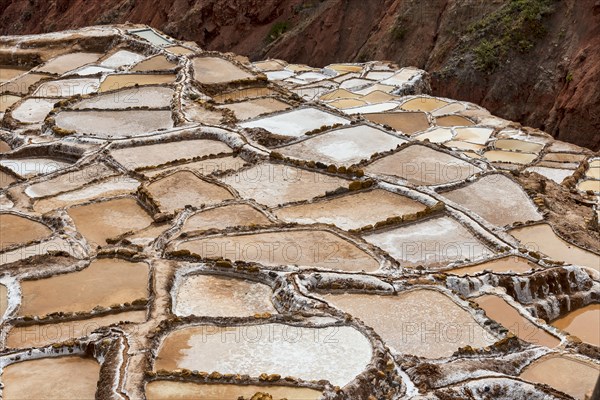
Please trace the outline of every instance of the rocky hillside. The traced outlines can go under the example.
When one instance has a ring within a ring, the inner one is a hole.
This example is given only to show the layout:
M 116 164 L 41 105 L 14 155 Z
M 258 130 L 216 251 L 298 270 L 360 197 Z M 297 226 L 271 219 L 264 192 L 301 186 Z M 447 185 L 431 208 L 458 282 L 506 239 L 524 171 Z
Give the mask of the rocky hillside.
M 505 118 L 543 129 L 558 138 L 594 149 L 600 149 L 600 4 L 597 0 L 434 0 L 425 2 L 414 0 L 389 0 L 369 1 L 347 0 L 102 0 L 0 0 L 0 34 L 37 33 L 97 24 L 132 22 L 152 25 L 178 38 L 196 41 L 208 49 L 246 54 L 255 59 L 271 57 L 320 66 L 337 61 L 363 61 L 369 59 L 388 59 L 403 65 L 413 65 L 431 72 L 434 94 L 476 102 Z

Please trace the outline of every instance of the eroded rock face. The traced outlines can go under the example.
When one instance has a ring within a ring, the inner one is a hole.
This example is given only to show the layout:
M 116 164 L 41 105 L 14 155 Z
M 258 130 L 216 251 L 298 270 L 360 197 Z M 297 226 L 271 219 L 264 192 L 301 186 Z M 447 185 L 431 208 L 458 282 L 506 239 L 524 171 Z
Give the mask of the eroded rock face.
M 273 59 L 252 63 L 242 57 L 201 50 L 140 25 L 114 25 L 23 37 L 0 37 L 0 46 L 12 54 L 1 67 L 0 96 L 14 102 L 1 108 L 0 151 L 0 360 L 4 398 L 64 397 L 67 391 L 80 397 L 173 399 L 195 395 L 261 399 L 314 399 L 507 398 L 563 399 L 590 387 L 600 359 L 597 336 L 581 327 L 600 318 L 598 206 L 594 183 L 600 184 L 600 158 L 586 149 L 557 141 L 544 132 L 512 124 L 471 103 L 426 95 L 428 76 L 424 71 L 381 62 L 333 64 L 322 69 Z M 556 359 L 558 352 L 580 376 L 562 375 L 553 389 L 533 383 L 545 382 L 544 361 Z M 93 82 L 90 92 L 70 85 L 83 79 Z M 239 12 L 219 2 L 220 11 L 235 19 Z M 41 88 L 61 87 L 44 97 L 36 97 Z M 69 386 L 47 386 L 69 375 Z M 36 119 L 21 118 L 24 103 Z

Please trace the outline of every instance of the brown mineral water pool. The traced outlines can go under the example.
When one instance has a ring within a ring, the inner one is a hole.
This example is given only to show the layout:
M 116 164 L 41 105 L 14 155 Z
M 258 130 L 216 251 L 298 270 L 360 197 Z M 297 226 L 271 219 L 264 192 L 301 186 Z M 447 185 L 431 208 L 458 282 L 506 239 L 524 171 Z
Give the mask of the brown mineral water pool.
M 68 54 L 61 55 L 47 62 L 43 65 L 37 68 L 36 71 L 54 74 L 61 74 L 78 68 L 84 65 L 95 62 L 102 56 L 102 54 L 96 53 L 89 53 L 77 52 Z
M 154 200 L 159 202 L 161 211 L 166 212 L 172 212 L 178 209 L 183 209 L 186 205 L 190 205 L 198 207 L 203 204 L 206 205 L 211 205 L 219 203 L 227 199 L 232 199 L 233 195 L 226 189 L 220 186 L 203 180 L 196 176 L 193 172 L 187 171 L 179 171 L 151 183 L 147 187 Z
M 8 308 L 8 290 L 6 286 L 1 284 L 0 285 L 0 318 L 1 320 L 5 313 Z
M 460 276 L 469 275 L 474 275 L 482 272 L 485 270 L 489 270 L 495 273 L 504 273 L 509 272 L 518 273 L 518 274 L 527 272 L 535 268 L 539 268 L 541 267 L 523 258 L 519 257 L 508 256 L 503 258 L 498 259 L 466 267 L 458 268 L 447 271 L 447 273 Z
M 443 196 L 460 205 L 474 212 L 486 220 L 498 226 L 510 225 L 516 222 L 536 221 L 542 219 L 542 215 L 537 210 L 527 195 L 520 186 L 511 179 L 501 174 L 487 175 L 476 181 L 460 188 L 448 192 L 444 192 Z M 502 198 L 502 202 L 497 200 Z
M 537 154 L 511 151 L 495 150 L 487 151 L 483 154 L 485 158 L 491 162 L 502 162 L 518 164 L 523 165 L 528 164 L 532 162 L 537 158 Z
M 25 399 L 48 400 L 54 399 L 69 400 L 94 400 L 100 372 L 100 365 L 93 359 L 74 356 L 65 356 L 67 357 L 46 358 L 23 361 L 6 366 L 2 372 L 3 394 L 3 400 L 21 400 Z
M 253 78 L 254 75 L 240 68 L 234 64 L 224 59 L 217 57 L 199 57 L 193 59 L 194 79 L 203 84 L 214 84 Z
M 475 348 L 484 347 L 498 340 L 478 324 L 470 314 L 445 295 L 435 290 L 420 289 L 401 293 L 397 296 L 387 296 L 360 294 L 327 294 L 321 296 L 330 304 L 360 319 L 382 336 L 387 345 L 399 352 L 429 358 L 448 357 L 461 347 L 469 345 Z
M 174 304 L 174 311 L 176 315 L 183 316 L 193 315 L 215 317 L 245 317 L 267 312 L 273 314 L 277 312 L 271 301 L 273 293 L 271 288 L 267 285 L 248 280 L 217 276 L 199 274 L 186 276 L 178 288 Z
M 187 232 L 199 230 L 220 229 L 225 229 L 229 227 L 239 226 L 262 225 L 267 225 L 271 223 L 269 219 L 262 213 L 249 205 L 243 204 L 234 204 L 214 208 L 200 212 L 187 219 L 182 229 L 183 232 Z
M 75 223 L 78 230 L 86 239 L 93 249 L 96 245 L 106 245 L 106 238 L 111 238 L 133 230 L 138 230 L 150 225 L 153 221 L 146 211 L 142 208 L 134 198 L 129 197 L 126 197 L 79 206 L 75 206 L 69 209 L 68 213 Z
M 530 226 L 513 229 L 508 232 L 520 241 L 523 246 L 530 250 L 539 251 L 543 253 L 557 261 L 562 261 L 576 265 L 584 266 L 600 272 L 600 255 L 591 252 L 569 243 L 565 241 L 556 235 L 550 225 L 546 224 L 539 224 Z
M 109 307 L 114 304 L 121 304 L 148 297 L 148 282 L 149 266 L 144 263 L 132 263 L 119 259 L 96 259 L 85 269 L 75 272 L 57 275 L 47 278 L 36 280 L 27 280 L 22 282 L 22 301 L 19 311 L 19 315 L 33 315 L 40 316 L 61 311 L 65 312 L 90 311 L 97 306 Z
M 419 97 L 410 100 L 404 103 L 401 108 L 408 111 L 432 111 L 448 104 L 449 103 L 440 99 L 432 97 Z
M 176 45 L 177 46 L 169 46 L 164 49 L 171 53 L 177 55 L 188 55 L 193 53 L 195 52 L 185 47 Z
M 91 181 L 108 177 L 117 173 L 115 171 L 104 164 L 97 163 L 83 167 L 76 171 L 70 171 L 39 183 L 34 184 L 25 188 L 25 193 L 32 198 L 36 198 L 49 196 L 76 189 Z
M 587 157 L 583 154 L 559 153 L 548 153 L 543 157 L 543 161 L 557 162 L 566 163 L 579 163 Z
M 12 214 L 1 213 L 0 216 L 0 225 L 2 228 L 2 234 L 0 237 L 0 250 L 3 250 L 13 245 L 24 244 L 34 241 L 40 240 L 49 236 L 52 232 L 47 226 L 27 218 Z
M 225 108 L 231 110 L 235 115 L 238 120 L 245 120 L 256 117 L 260 115 L 288 109 L 292 106 L 274 98 L 260 98 L 258 99 L 252 99 L 236 103 L 229 103 L 216 108 Z
M 10 145 L 6 142 L 2 140 L 0 140 L 0 153 L 6 153 L 11 151 L 12 149 Z
M 560 340 L 532 323 L 524 317 L 512 306 L 505 301 L 502 297 L 494 295 L 486 295 L 475 298 L 474 300 L 486 313 L 489 318 L 494 320 L 502 325 L 521 339 L 533 344 L 553 348 L 560 344 Z
M 232 101 L 239 101 L 247 99 L 256 98 L 266 96 L 270 96 L 278 93 L 267 87 L 250 87 L 248 88 L 240 89 L 224 93 L 218 94 L 213 97 L 214 101 L 221 103 L 229 100 Z
M 389 126 L 396 130 L 406 134 L 411 135 L 417 132 L 426 130 L 430 127 L 426 114 L 421 112 L 386 112 L 382 113 L 372 113 L 363 115 L 366 119 L 372 122 Z
M 12 95 L 1 95 L 0 98 L 0 113 L 4 113 L 7 109 L 20 100 L 21 100 L 21 97 Z
M 332 269 L 344 271 L 359 271 L 363 270 L 370 272 L 377 270 L 379 266 L 378 262 L 365 252 L 349 242 L 327 231 L 319 230 L 298 230 L 235 235 L 195 239 L 181 244 L 178 248 L 187 250 L 207 258 L 225 258 L 260 263 L 267 266 L 290 265 L 297 265 L 307 268 L 311 267 Z
M 263 373 L 297 377 L 306 380 L 316 380 L 325 379 L 338 386 L 343 387 L 363 371 L 371 360 L 372 350 L 369 340 L 359 331 L 351 327 L 308 328 L 281 324 L 261 324 L 257 325 L 222 327 L 208 325 L 182 328 L 167 335 L 160 347 L 154 368 L 170 370 L 181 368 L 204 371 L 219 371 L 220 373 L 245 374 L 256 377 Z
M 449 127 L 456 126 L 470 126 L 475 124 L 467 118 L 461 116 L 451 115 L 449 116 L 436 117 L 436 125 Z
M 241 157 L 226 156 L 212 159 L 207 159 L 200 161 L 192 162 L 154 169 L 149 169 L 142 172 L 145 176 L 151 178 L 163 173 L 173 172 L 180 170 L 185 170 L 193 172 L 199 175 L 209 175 L 215 173 L 228 171 L 230 172 L 237 171 L 247 164 Z
M 29 70 L 13 66 L 6 66 L 0 65 L 0 84 L 4 83 L 24 74 Z
M 587 191 L 592 191 L 596 193 L 600 193 L 600 180 L 585 180 L 578 183 L 577 188 L 578 190 L 586 192 Z
M 302 224 L 322 223 L 327 224 L 333 224 L 344 230 L 357 229 L 384 220 L 390 217 L 396 217 L 424 210 L 425 205 L 409 198 L 381 189 L 358 193 L 306 204 L 294 205 L 282 208 L 275 212 L 277 217 L 287 222 L 294 222 Z
M 279 164 L 261 163 L 252 167 L 220 179 L 232 187 L 244 198 L 251 199 L 271 207 L 290 202 L 311 199 L 317 196 L 325 195 L 327 191 L 331 191 L 341 187 L 348 187 L 350 181 L 312 171 Z
M 257 393 L 267 393 L 272 396 L 273 400 L 317 400 L 321 398 L 322 392 L 313 389 L 282 386 L 267 386 L 245 385 L 219 384 L 199 384 L 188 382 L 160 381 L 153 381 L 146 384 L 146 396 L 147 400 L 188 400 L 192 399 L 213 400 L 237 400 L 241 397 L 250 398 Z
M 170 74 L 114 74 L 110 75 L 107 75 L 100 85 L 99 92 L 103 92 L 112 91 L 135 86 L 153 85 L 162 84 L 170 84 L 174 83 L 176 79 L 176 75 Z
M 9 82 L 3 83 L 0 84 L 0 93 L 5 93 L 10 92 L 11 94 L 24 95 L 28 94 L 31 87 L 41 80 L 49 77 L 48 75 L 33 73 L 27 73 L 20 76 Z
M 135 65 L 131 70 L 135 72 L 142 71 L 152 71 L 169 70 L 173 69 L 177 67 L 177 63 L 169 61 L 164 55 L 156 55 L 145 60 Z
M 113 109 L 140 108 L 144 107 L 153 108 L 169 108 L 175 92 L 172 88 L 160 86 L 147 86 L 141 87 L 126 89 L 120 91 L 102 94 L 83 100 L 74 105 L 72 109 Z
M 49 345 L 53 343 L 60 343 L 72 339 L 80 338 L 88 336 L 96 329 L 118 323 L 123 322 L 139 323 L 145 321 L 146 317 L 146 311 L 130 311 L 116 314 L 112 314 L 100 317 L 66 322 L 16 327 L 10 330 L 6 340 L 6 347 L 11 348 L 18 348 L 41 347 Z
M 4 188 L 15 182 L 16 180 L 14 177 L 1 170 L 0 171 L 0 188 Z
M 572 335 L 579 337 L 582 341 L 595 346 L 600 347 L 600 304 L 591 304 L 571 312 L 551 323 L 551 324 L 556 327 L 567 332 Z
M 509 150 L 514 150 L 531 153 L 538 153 L 544 148 L 543 144 L 513 139 L 499 139 L 494 143 L 494 147 L 498 149 Z
M 482 170 L 474 165 L 446 153 L 435 150 L 425 146 L 417 145 L 412 145 L 393 154 L 382 158 L 374 162 L 366 167 L 366 171 L 370 173 L 393 176 L 406 180 L 413 184 L 420 185 L 435 185 L 461 181 L 472 175 Z
M 568 356 L 549 355 L 539 359 L 530 365 L 521 373 L 520 378 L 531 382 L 546 384 L 575 398 L 580 400 L 584 400 L 586 393 L 594 388 L 600 373 L 600 367 Z

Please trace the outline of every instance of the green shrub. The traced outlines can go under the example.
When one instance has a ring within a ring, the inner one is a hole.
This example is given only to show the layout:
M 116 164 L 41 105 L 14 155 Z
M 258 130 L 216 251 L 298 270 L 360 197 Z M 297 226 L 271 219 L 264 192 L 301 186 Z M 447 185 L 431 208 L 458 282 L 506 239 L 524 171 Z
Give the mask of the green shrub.
M 289 22 L 285 21 L 281 21 L 273 24 L 267 36 L 266 41 L 267 43 L 271 43 L 278 39 L 279 37 L 289 30 L 290 26 Z

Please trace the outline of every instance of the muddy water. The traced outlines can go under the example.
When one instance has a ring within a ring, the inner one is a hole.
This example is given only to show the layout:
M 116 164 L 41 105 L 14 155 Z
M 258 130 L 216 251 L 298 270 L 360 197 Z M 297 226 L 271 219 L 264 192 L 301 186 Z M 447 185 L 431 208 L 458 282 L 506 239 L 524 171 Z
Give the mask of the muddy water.
M 510 151 L 496 150 L 491 150 L 484 153 L 484 157 L 488 160 L 492 162 L 504 162 L 524 165 L 525 164 L 529 164 L 537 158 L 537 154 L 517 152 Z
M 552 325 L 573 335 L 578 337 L 585 342 L 596 346 L 600 347 L 600 324 L 600 304 L 592 304 L 571 312 L 564 316 L 552 322 Z
M 224 59 L 216 57 L 200 57 L 193 59 L 194 79 L 201 83 L 208 84 L 224 83 L 227 82 L 253 78 L 255 76 Z
M 220 180 L 236 189 L 241 196 L 248 199 L 254 199 L 258 202 L 271 207 L 290 202 L 311 199 L 315 197 L 325 195 L 326 191 L 331 191 L 341 187 L 348 187 L 349 181 L 320 173 L 279 164 L 262 163 L 253 167 L 225 177 Z
M 448 128 L 437 128 L 414 137 L 417 139 L 423 141 L 428 140 L 433 143 L 442 143 L 450 140 L 454 137 L 452 131 Z
M 445 153 L 434 150 L 424 146 L 414 145 L 378 160 L 368 166 L 365 170 L 370 173 L 393 176 L 406 180 L 413 184 L 420 185 L 432 185 L 443 184 L 452 182 L 461 181 L 474 174 L 481 171 L 478 167 Z
M 292 376 L 307 380 L 328 379 L 333 385 L 344 386 L 365 369 L 372 356 L 372 349 L 369 340 L 357 330 L 350 327 L 320 328 L 306 328 L 280 324 L 263 324 L 259 325 L 234 327 L 201 326 L 184 328 L 170 333 L 161 345 L 154 368 L 172 370 L 178 368 L 258 376 L 262 373 Z
M 494 147 L 498 149 L 509 150 L 516 150 L 524 152 L 534 153 L 538 153 L 544 148 L 543 144 L 512 139 L 501 139 L 494 142 Z
M 578 190 L 583 191 L 592 191 L 596 193 L 600 193 L 600 180 L 585 180 L 577 184 L 577 186 Z
M 12 81 L 0 84 L 0 93 L 8 93 L 20 95 L 27 95 L 31 87 L 41 80 L 48 77 L 48 75 L 32 73 L 27 73 L 16 78 Z
M 7 287 L 1 284 L 0 285 L 0 320 L 3 317 L 8 307 L 8 292 Z
M 114 109 L 139 108 L 143 107 L 154 108 L 168 108 L 174 95 L 174 90 L 168 87 L 147 86 L 129 89 L 103 94 L 82 100 L 72 107 L 75 109 Z
M 213 99 L 217 102 L 221 103 L 229 100 L 234 101 L 238 101 L 247 99 L 260 97 L 273 95 L 278 93 L 267 87 L 250 87 L 216 95 Z
M 448 104 L 448 102 L 441 100 L 437 98 L 424 97 L 420 97 L 408 101 L 403 104 L 401 108 L 408 111 L 432 111 Z
M 455 190 L 443 193 L 443 196 L 460 205 L 476 213 L 487 221 L 499 226 L 510 225 L 515 222 L 537 221 L 542 218 L 527 195 L 519 185 L 505 176 L 500 174 L 494 174 L 485 176 L 475 182 Z M 503 201 L 496 201 L 501 198 Z M 489 206 L 494 203 L 494 207 Z
M 213 400 L 237 400 L 241 397 L 250 398 L 257 393 L 267 393 L 271 395 L 274 400 L 317 400 L 321 398 L 322 392 L 313 389 L 281 386 L 230 385 L 226 384 L 199 384 L 188 382 L 154 381 L 148 383 L 146 387 L 146 398 L 149 400 L 188 400 L 192 399 Z
M 0 84 L 4 83 L 24 74 L 29 70 L 26 69 L 16 68 L 12 66 L 4 66 L 0 65 Z
M 436 118 L 436 125 L 449 127 L 454 126 L 470 126 L 475 124 L 472 121 L 464 117 L 460 116 L 450 115 L 452 116 L 444 116 Z
M 260 263 L 268 266 L 287 265 L 298 265 L 302 267 L 312 267 L 332 269 L 346 271 L 376 271 L 379 266 L 377 261 L 352 244 L 327 231 L 311 230 L 304 230 L 300 231 L 287 231 L 215 237 L 194 240 L 183 243 L 179 247 L 208 258 L 226 258 Z
M 371 155 L 380 152 L 391 150 L 407 141 L 391 135 L 379 129 L 374 128 L 367 125 L 358 125 L 353 127 L 337 129 L 301 142 L 284 147 L 280 149 L 281 153 L 295 158 L 349 166 L 364 159 L 369 159 Z
M 0 113 L 1 113 L 5 112 L 8 108 L 20 100 L 21 100 L 21 97 L 12 95 L 1 95 L 0 98 Z
M 55 343 L 59 343 L 70 339 L 81 338 L 89 335 L 96 329 L 118 323 L 123 322 L 139 323 L 145 321 L 146 317 L 146 311 L 131 311 L 99 317 L 82 320 L 58 323 L 17 327 L 10 330 L 6 340 L 6 346 L 10 348 L 17 348 L 40 347 Z
M 271 223 L 265 215 L 251 206 L 244 204 L 235 204 L 215 208 L 199 212 L 188 219 L 183 226 L 182 231 L 187 232 L 198 230 L 219 229 L 225 229 L 229 227 L 239 226 L 260 225 L 266 225 Z
M 419 112 L 395 112 L 391 113 L 374 113 L 362 115 L 369 121 L 380 124 L 389 126 L 396 130 L 406 134 L 411 135 L 417 132 L 426 130 L 430 127 L 426 114 Z
M 262 98 L 258 99 L 249 100 L 237 103 L 232 103 L 217 107 L 220 108 L 226 108 L 232 111 L 238 120 L 244 120 L 256 117 L 260 115 L 288 109 L 292 106 L 274 98 Z
M 539 251 L 558 261 L 562 261 L 576 265 L 585 266 L 600 271 L 600 256 L 571 244 L 563 240 L 554 233 L 549 224 L 538 224 L 533 226 L 518 228 L 511 230 L 510 234 L 519 240 L 523 246 L 530 250 Z
M 523 273 L 527 272 L 534 268 L 539 268 L 539 266 L 530 262 L 524 258 L 516 257 L 510 257 L 510 256 L 467 267 L 453 269 L 447 272 L 451 274 L 463 276 L 466 275 L 474 275 L 484 271 L 485 270 L 489 270 L 496 273 L 507 273 L 505 272 Z
M 540 383 L 544 383 L 577 399 L 583 400 L 586 393 L 594 388 L 600 372 L 599 367 L 590 363 L 586 363 L 573 357 L 549 355 L 541 358 L 526 368 L 520 376 L 520 378 L 531 382 Z
M 77 52 L 77 53 L 64 54 L 49 61 L 36 69 L 37 71 L 60 75 L 68 71 L 74 70 L 86 64 L 92 63 L 98 60 L 103 55 L 98 53 L 81 53 Z
M 131 70 L 136 72 L 139 71 L 151 71 L 170 70 L 178 66 L 177 64 L 168 60 L 165 56 L 161 55 L 157 55 L 141 62 L 135 65 Z
M 320 223 L 333 224 L 344 230 L 357 229 L 384 220 L 389 217 L 395 217 L 417 212 L 425 209 L 425 205 L 409 198 L 379 189 L 347 196 L 337 197 L 329 200 L 300 205 L 291 206 L 282 208 L 275 212 L 277 217 L 287 222 L 296 222 L 302 224 Z
M 560 340 L 532 323 L 524 317 L 512 306 L 499 296 L 493 295 L 484 295 L 473 300 L 486 312 L 486 314 L 489 318 L 494 320 L 502 325 L 517 336 L 523 340 L 533 344 L 553 348 L 560 344 Z
M 271 301 L 272 291 L 268 285 L 247 280 L 216 276 L 204 275 L 191 275 L 186 277 L 179 287 L 175 297 L 174 312 L 181 317 L 190 315 L 216 317 L 244 317 L 267 312 L 273 314 L 277 312 Z
M 99 259 L 94 261 L 83 270 L 54 276 L 47 278 L 22 282 L 22 303 L 19 309 L 19 315 L 35 315 L 40 316 L 54 312 L 61 311 L 65 312 L 90 311 L 97 305 L 108 307 L 114 304 L 120 304 L 148 296 L 148 279 L 149 267 L 144 263 L 132 263 L 119 259 Z
M 437 217 L 422 222 L 372 234 L 365 235 L 364 239 L 387 252 L 404 266 L 413 267 L 424 265 L 431 268 L 443 266 L 452 261 L 463 260 L 472 260 L 485 255 L 490 255 L 491 251 L 464 227 L 452 218 L 448 217 Z
M 166 212 L 172 212 L 178 209 L 182 209 L 187 205 L 191 205 L 199 207 L 203 204 L 207 205 L 211 205 L 219 203 L 224 200 L 233 198 L 233 196 L 227 189 L 199 178 L 193 173 L 189 171 L 180 171 L 152 183 L 147 188 L 154 200 L 159 202 L 161 211 Z
M 429 358 L 448 357 L 459 348 L 469 345 L 476 348 L 483 347 L 495 342 L 495 337 L 483 329 L 468 312 L 464 310 L 442 293 L 432 290 L 415 290 L 402 293 L 398 296 L 385 296 L 358 294 L 329 294 L 321 296 L 330 304 L 360 319 L 382 336 L 387 345 L 399 352 Z
M 134 198 L 127 197 L 79 206 L 72 207 L 68 211 L 78 230 L 86 239 L 93 249 L 96 245 L 106 245 L 106 239 L 114 237 L 132 230 L 139 230 L 151 224 L 153 220 L 137 202 Z
M 170 74 L 114 74 L 112 75 L 108 75 L 100 84 L 99 92 L 106 92 L 136 86 L 163 84 L 169 84 L 174 83 L 176 79 L 176 75 Z
M 33 241 L 37 241 L 49 236 L 52 232 L 48 227 L 38 222 L 17 215 L 1 213 L 0 216 L 0 225 L 2 228 L 2 234 L 0 237 L 0 251 L 14 245 L 23 244 Z
M 77 400 L 93 400 L 95 397 L 97 382 L 99 378 L 100 366 L 95 360 L 74 356 L 56 358 L 47 358 L 25 361 L 12 364 L 4 368 L 2 375 L 2 380 L 4 384 L 3 395 L 3 400 L 16 400 L 31 399 L 42 400 L 46 399 Z

